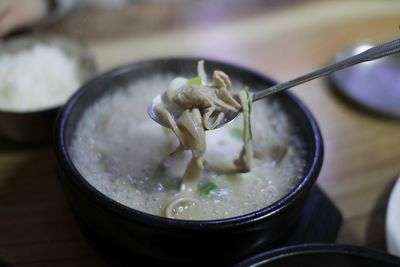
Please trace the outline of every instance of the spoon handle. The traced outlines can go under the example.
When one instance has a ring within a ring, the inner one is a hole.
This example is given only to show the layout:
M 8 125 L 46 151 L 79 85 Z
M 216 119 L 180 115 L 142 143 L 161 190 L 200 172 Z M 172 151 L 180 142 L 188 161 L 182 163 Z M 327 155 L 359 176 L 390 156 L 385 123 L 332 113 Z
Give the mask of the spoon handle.
M 310 73 L 304 75 L 285 82 L 280 83 L 270 87 L 264 90 L 258 91 L 253 93 L 252 97 L 252 101 L 256 101 L 267 96 L 303 83 L 345 68 L 364 62 L 373 60 L 396 53 L 400 53 L 400 38 L 395 40 L 391 41 L 371 48 L 354 56 L 345 59 L 332 64 L 328 65 Z

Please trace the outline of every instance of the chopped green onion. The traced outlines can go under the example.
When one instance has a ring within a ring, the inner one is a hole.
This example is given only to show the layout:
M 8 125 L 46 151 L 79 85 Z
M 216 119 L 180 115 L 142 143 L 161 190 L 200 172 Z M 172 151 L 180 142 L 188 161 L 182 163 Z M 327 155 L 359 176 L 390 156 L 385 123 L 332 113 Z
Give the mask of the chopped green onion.
M 176 178 L 168 178 L 166 179 L 162 182 L 162 183 L 166 189 L 171 190 L 178 190 L 180 185 L 180 179 Z
M 205 71 L 204 62 L 204 60 L 202 60 L 198 62 L 197 69 L 198 75 L 201 79 L 201 84 L 205 85 L 206 83 L 207 85 L 207 75 Z
M 251 123 L 251 117 L 250 119 L 251 111 L 251 103 L 252 105 L 251 96 L 249 91 L 249 87 L 247 86 L 245 86 L 245 88 L 246 96 L 248 105 L 249 121 L 249 125 L 248 123 L 249 130 L 250 140 L 254 139 L 253 138 Z
M 238 139 L 242 139 L 243 137 L 243 129 L 236 127 L 230 130 L 232 131 L 230 132 L 233 137 Z
M 170 134 L 174 132 L 169 128 L 165 127 L 164 127 L 162 127 L 165 134 Z
M 187 85 L 189 86 L 196 85 L 200 85 L 202 84 L 202 80 L 200 76 L 198 76 L 196 77 L 191 79 L 187 81 Z
M 155 168 L 153 172 L 154 177 L 161 177 L 159 178 L 165 177 L 167 172 L 167 168 L 165 162 L 163 161 L 161 161 Z
M 198 191 L 202 194 L 208 196 L 212 190 L 217 190 L 218 188 L 218 187 L 215 183 L 211 182 L 200 182 L 198 186 Z

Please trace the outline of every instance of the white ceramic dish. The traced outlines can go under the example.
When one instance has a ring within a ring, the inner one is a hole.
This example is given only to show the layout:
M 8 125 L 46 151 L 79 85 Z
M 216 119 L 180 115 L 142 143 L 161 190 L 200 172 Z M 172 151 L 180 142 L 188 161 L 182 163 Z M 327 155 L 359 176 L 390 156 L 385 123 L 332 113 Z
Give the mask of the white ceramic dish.
M 400 256 L 400 175 L 393 188 L 389 199 L 386 216 L 386 243 L 388 252 L 394 255 Z

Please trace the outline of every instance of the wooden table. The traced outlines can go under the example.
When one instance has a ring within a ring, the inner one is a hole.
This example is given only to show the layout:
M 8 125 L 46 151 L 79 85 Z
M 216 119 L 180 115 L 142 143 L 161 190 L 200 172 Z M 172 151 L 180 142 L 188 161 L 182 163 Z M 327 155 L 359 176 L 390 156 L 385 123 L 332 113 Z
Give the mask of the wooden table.
M 288 79 L 328 63 L 338 51 L 360 42 L 379 42 L 399 38 L 400 2 L 396 0 L 376 1 L 283 1 L 278 4 L 272 1 L 253 0 L 245 1 L 216 1 L 207 0 L 188 3 L 181 1 L 164 4 L 134 4 L 127 7 L 107 11 L 101 10 L 79 11 L 41 30 L 66 34 L 85 42 L 96 58 L 101 72 L 118 65 L 143 59 L 162 56 L 193 55 L 217 58 L 241 64 L 258 70 L 278 80 Z M 308 106 L 316 117 L 322 132 L 326 149 L 324 163 L 318 183 L 342 212 L 344 220 L 337 242 L 361 245 L 385 250 L 384 228 L 386 204 L 391 187 L 400 171 L 400 121 L 379 116 L 359 108 L 333 93 L 325 79 L 320 79 L 292 89 Z M 103 262 L 87 244 L 81 234 L 66 202 L 55 173 L 55 164 L 50 146 L 27 147 L 0 141 L 0 256 L 16 266 L 104 266 Z

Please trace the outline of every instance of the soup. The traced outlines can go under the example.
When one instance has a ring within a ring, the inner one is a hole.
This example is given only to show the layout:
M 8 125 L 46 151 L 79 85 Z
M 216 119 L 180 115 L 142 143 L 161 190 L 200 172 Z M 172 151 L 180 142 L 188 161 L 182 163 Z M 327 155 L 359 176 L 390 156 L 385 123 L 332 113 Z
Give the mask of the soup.
M 173 156 L 169 156 L 179 143 L 172 131 L 160 126 L 149 118 L 146 112 L 147 104 L 166 87 L 175 76 L 169 75 L 155 75 L 134 82 L 126 88 L 118 88 L 113 94 L 105 96 L 85 111 L 78 125 L 70 148 L 71 156 L 76 167 L 90 184 L 109 197 L 127 206 L 147 213 L 162 216 L 166 204 L 179 193 L 179 187 L 187 164 L 191 157 L 189 151 Z M 280 105 L 278 101 L 271 99 L 252 106 L 251 120 L 253 136 L 253 157 L 251 171 L 246 173 L 222 173 L 218 170 L 229 164 L 240 154 L 242 146 L 242 121 L 240 117 L 230 124 L 215 130 L 208 131 L 206 135 L 207 150 L 204 155 L 206 163 L 195 193 L 197 205 L 189 209 L 196 209 L 195 213 L 182 210 L 176 218 L 194 220 L 207 220 L 227 218 L 249 213 L 268 206 L 288 193 L 298 182 L 302 176 L 305 165 L 305 149 L 304 144 L 297 134 L 297 129 Z M 233 83 L 234 90 L 242 90 L 245 86 L 235 79 Z

